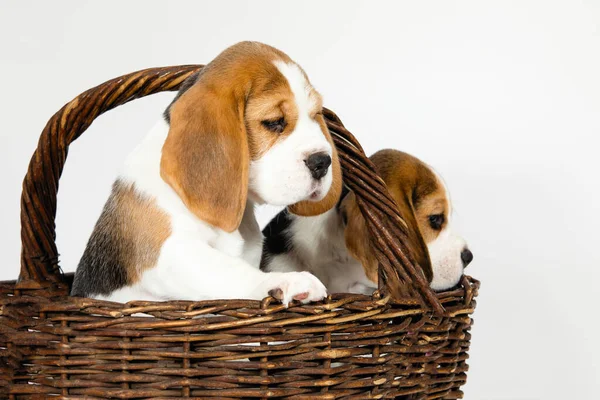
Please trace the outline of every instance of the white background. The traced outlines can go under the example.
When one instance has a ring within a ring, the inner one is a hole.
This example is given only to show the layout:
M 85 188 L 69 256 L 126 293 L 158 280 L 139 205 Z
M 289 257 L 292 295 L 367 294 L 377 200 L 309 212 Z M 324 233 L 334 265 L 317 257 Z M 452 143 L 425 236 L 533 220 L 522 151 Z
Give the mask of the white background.
M 40 132 L 49 116 L 81 91 L 116 76 L 146 67 L 208 62 L 224 48 L 240 40 L 260 40 L 281 48 L 304 67 L 315 86 L 370 153 L 388 146 L 410 152 L 436 167 L 447 180 L 456 208 L 455 218 L 476 256 L 468 272 L 483 281 L 475 319 L 466 399 L 597 399 L 600 390 L 598 297 L 594 295 L 599 277 L 598 232 L 600 218 L 597 152 L 600 129 L 600 5 L 592 1 L 313 1 L 177 1 L 1 1 L 0 6 L 0 255 L 0 279 L 16 278 L 19 264 L 19 201 L 21 181 Z M 73 271 L 124 157 L 154 123 L 172 95 L 164 94 L 129 104 L 102 117 L 71 149 L 61 184 L 58 213 L 58 243 L 64 270 Z M 261 221 L 269 217 L 262 209 Z

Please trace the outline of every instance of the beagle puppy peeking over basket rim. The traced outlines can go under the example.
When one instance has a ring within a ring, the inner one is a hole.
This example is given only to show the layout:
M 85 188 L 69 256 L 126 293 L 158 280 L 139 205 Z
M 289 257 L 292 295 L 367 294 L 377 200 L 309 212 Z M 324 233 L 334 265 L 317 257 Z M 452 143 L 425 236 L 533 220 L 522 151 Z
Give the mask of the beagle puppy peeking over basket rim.
M 357 205 L 354 194 L 345 191 L 336 207 L 318 216 L 308 217 L 296 216 L 284 210 L 273 219 L 264 229 L 265 238 L 261 268 L 266 271 L 309 271 L 319 278 L 331 293 L 345 292 L 370 294 L 377 288 L 378 276 L 378 262 L 372 250 L 365 220 Z M 474 258 L 464 239 L 455 233 L 451 226 L 452 216 L 452 205 L 447 188 L 440 176 L 429 166 L 415 157 L 397 150 L 387 149 L 379 151 L 370 157 L 378 173 L 382 178 L 407 223 L 408 233 L 415 252 L 414 256 L 430 281 L 431 288 L 437 291 L 449 289 L 458 284 L 464 269 Z
M 187 79 L 164 114 L 164 118 L 129 156 L 95 227 L 75 274 L 72 295 L 117 301 L 146 300 L 263 299 L 272 293 L 286 305 L 294 299 L 305 302 L 320 300 L 326 296 L 326 287 L 309 272 L 286 272 L 266 273 L 259 269 L 263 237 L 254 215 L 254 204 L 286 205 L 294 213 L 305 216 L 318 215 L 334 207 L 341 193 L 341 172 L 337 154 L 322 114 L 322 98 L 310 83 L 302 68 L 281 51 L 258 42 L 241 42 L 225 50 L 199 72 Z

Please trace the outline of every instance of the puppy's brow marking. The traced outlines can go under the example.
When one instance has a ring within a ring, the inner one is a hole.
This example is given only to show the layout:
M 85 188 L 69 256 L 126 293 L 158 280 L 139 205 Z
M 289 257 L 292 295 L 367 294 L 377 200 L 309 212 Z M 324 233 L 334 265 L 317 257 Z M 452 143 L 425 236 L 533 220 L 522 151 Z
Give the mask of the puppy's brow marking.
M 283 76 L 287 79 L 288 83 L 293 94 L 298 108 L 300 117 L 308 115 L 316 106 L 316 102 L 312 93 L 313 89 L 307 80 L 304 74 L 296 64 L 292 63 L 286 63 L 282 61 L 275 61 L 274 63 Z

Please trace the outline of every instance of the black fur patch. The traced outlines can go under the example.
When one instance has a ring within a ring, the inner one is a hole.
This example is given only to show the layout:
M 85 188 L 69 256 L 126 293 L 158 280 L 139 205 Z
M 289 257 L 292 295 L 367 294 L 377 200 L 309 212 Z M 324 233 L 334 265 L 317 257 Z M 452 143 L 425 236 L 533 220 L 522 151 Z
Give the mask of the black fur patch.
M 167 123 L 170 123 L 170 111 L 173 104 L 189 89 L 196 83 L 200 75 L 201 70 L 189 76 L 181 85 L 180 88 L 175 97 L 169 105 L 164 111 L 163 116 Z
M 264 238 L 261 261 L 261 268 L 263 271 L 266 267 L 270 256 L 280 254 L 287 253 L 292 250 L 291 236 L 289 229 L 293 221 L 293 217 L 286 208 L 275 216 L 263 230 Z
M 127 272 L 120 261 L 133 244 L 128 242 L 125 238 L 119 238 L 115 228 L 115 210 L 117 206 L 117 201 L 114 194 L 119 191 L 121 183 L 117 181 L 113 187 L 113 191 L 106 204 L 89 240 L 76 271 L 71 292 L 71 296 L 88 297 L 95 295 L 107 295 L 128 284 Z

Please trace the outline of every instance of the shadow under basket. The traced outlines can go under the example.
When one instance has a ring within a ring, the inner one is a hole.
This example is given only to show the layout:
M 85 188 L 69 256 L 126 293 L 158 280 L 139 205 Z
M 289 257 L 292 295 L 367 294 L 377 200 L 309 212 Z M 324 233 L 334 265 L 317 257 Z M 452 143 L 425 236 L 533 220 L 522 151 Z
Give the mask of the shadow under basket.
M 292 304 L 288 309 L 269 297 L 262 301 L 234 300 L 149 302 L 137 301 L 124 304 L 68 296 L 72 276 L 63 274 L 59 268 L 54 225 L 58 184 L 70 143 L 79 137 L 97 116 L 128 101 L 159 92 L 177 90 L 183 80 L 203 66 L 191 65 L 149 69 L 116 78 L 82 93 L 55 114 L 44 129 L 24 181 L 21 207 L 22 241 L 21 271 L 18 281 L 0 283 L 0 397 L 12 399 L 89 399 L 208 398 L 231 399 L 250 398 L 321 399 L 462 399 L 461 387 L 466 381 L 470 329 L 479 282 L 465 276 L 457 288 L 439 294 L 431 291 L 420 269 L 413 260 L 402 217 L 357 140 L 347 131 L 335 113 L 324 109 L 327 124 L 339 152 L 346 186 L 356 194 L 357 202 L 367 222 L 373 249 L 379 262 L 379 290 L 372 295 L 333 294 L 322 302 L 305 305 Z

